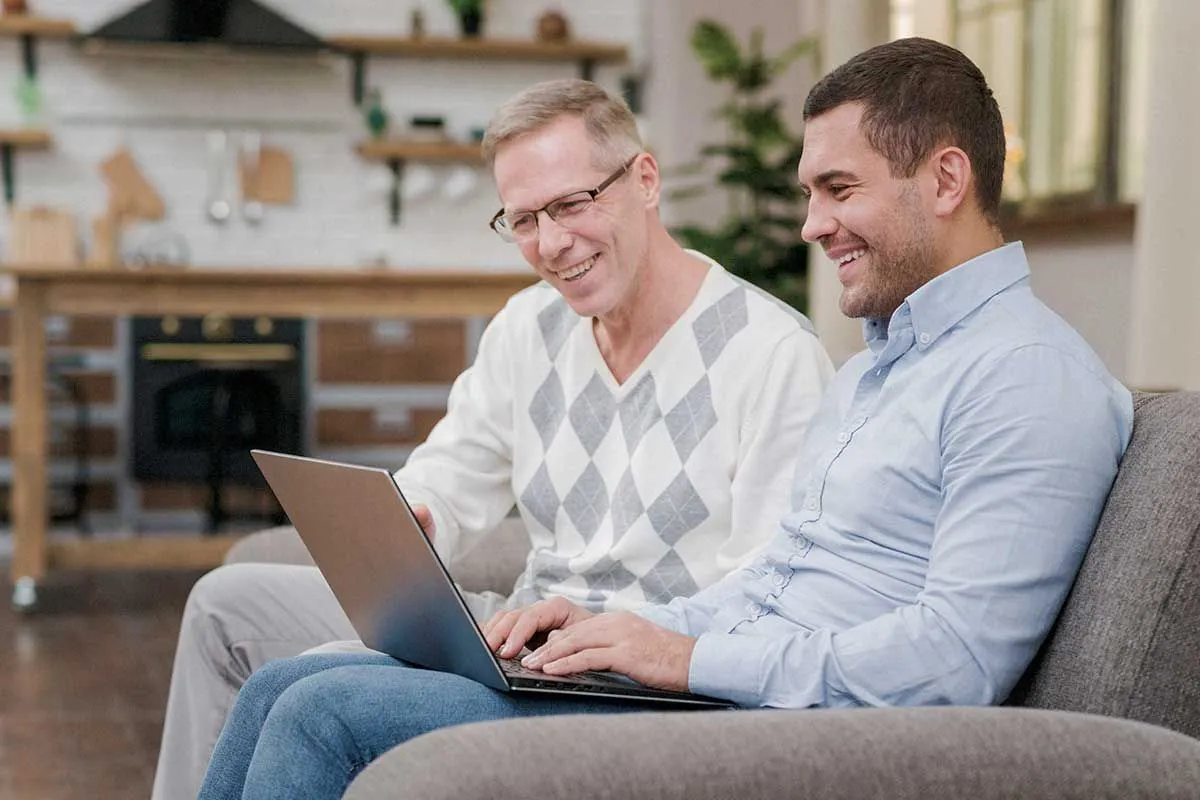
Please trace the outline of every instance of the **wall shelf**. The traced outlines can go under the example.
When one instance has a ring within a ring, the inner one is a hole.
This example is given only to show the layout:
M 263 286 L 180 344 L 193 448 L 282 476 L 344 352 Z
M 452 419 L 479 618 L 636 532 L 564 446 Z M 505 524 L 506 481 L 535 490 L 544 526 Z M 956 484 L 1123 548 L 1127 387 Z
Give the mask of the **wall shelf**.
M 325 40 L 334 48 L 350 55 L 353 60 L 353 97 L 356 105 L 361 105 L 365 91 L 366 62 L 368 56 L 384 56 L 397 58 L 529 62 L 574 62 L 579 65 L 580 77 L 591 80 L 596 63 L 619 63 L 627 60 L 627 48 L 623 45 L 577 40 L 561 42 L 542 42 L 531 40 L 480 38 L 353 36 L 335 36 Z
M 26 149 L 48 149 L 53 141 L 51 135 L 44 130 L 31 128 L 5 129 L 0 128 L 0 173 L 2 173 L 4 199 L 7 206 L 11 207 L 15 201 L 15 164 L 14 151 L 19 148 Z
M 450 141 L 433 141 L 398 139 L 375 139 L 362 142 L 355 149 L 363 159 L 385 162 L 390 169 L 393 177 L 390 198 L 391 223 L 397 225 L 400 219 L 401 201 L 400 185 L 402 180 L 405 163 L 410 160 L 434 163 L 450 163 L 481 164 L 482 160 L 479 144 Z
M 76 28 L 72 20 L 34 16 L 27 14 L 1 14 L 0 19 L 0 36 L 17 37 L 21 38 L 23 64 L 26 76 L 32 79 L 36 76 L 37 67 L 36 52 L 36 40 L 41 37 L 50 38 L 70 38 L 76 36 Z

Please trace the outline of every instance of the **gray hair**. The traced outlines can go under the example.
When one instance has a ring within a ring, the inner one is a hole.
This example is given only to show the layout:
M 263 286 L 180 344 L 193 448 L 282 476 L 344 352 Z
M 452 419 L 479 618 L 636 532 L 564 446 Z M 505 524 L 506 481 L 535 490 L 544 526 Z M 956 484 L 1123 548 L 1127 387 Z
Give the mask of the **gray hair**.
M 592 82 L 578 79 L 564 79 L 539 83 L 521 92 L 501 105 L 488 124 L 482 143 L 482 154 L 489 168 L 493 165 L 497 149 L 505 143 L 539 130 L 565 116 L 573 115 L 582 118 L 593 145 L 593 161 L 599 169 L 614 169 L 644 149 L 633 114 L 623 99 L 613 96 L 602 87 Z

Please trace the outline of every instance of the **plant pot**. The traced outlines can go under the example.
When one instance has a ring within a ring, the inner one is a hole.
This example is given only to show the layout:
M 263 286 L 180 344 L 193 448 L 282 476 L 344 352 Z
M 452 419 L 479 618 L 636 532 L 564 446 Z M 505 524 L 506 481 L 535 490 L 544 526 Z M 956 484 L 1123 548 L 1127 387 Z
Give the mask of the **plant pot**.
M 482 11 L 468 11 L 459 14 L 460 29 L 462 36 L 473 38 L 481 35 L 484 18 Z

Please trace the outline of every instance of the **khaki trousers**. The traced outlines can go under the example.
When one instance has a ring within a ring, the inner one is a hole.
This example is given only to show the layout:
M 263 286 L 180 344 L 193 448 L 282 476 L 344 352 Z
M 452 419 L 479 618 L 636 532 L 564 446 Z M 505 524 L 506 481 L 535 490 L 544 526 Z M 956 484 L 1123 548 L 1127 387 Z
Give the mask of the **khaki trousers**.
M 192 589 L 184 610 L 172 673 L 161 746 L 152 793 L 153 800 L 175 800 L 196 797 L 217 738 L 241 685 L 255 669 L 272 660 L 294 656 L 323 645 L 322 650 L 364 648 L 317 567 L 284 564 L 239 563 L 219 567 L 201 578 Z M 495 593 L 462 593 L 475 619 L 486 621 L 507 599 Z

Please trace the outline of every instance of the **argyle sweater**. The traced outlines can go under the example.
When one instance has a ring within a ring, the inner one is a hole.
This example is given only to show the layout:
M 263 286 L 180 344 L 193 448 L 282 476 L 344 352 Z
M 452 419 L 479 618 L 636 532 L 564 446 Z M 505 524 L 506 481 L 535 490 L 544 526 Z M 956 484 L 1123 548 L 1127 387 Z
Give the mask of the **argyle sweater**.
M 450 564 L 516 505 L 533 543 L 527 564 L 509 599 L 510 607 L 558 594 L 593 610 L 629 609 L 695 593 L 744 563 L 777 531 L 803 434 L 832 373 L 831 363 L 802 316 L 713 263 L 694 301 L 624 384 L 616 383 L 595 342 L 591 318 L 580 318 L 551 286 L 542 283 L 516 294 L 485 330 L 474 365 L 454 382 L 446 415 L 396 476 L 409 499 L 430 506 L 436 525 L 435 546 Z

